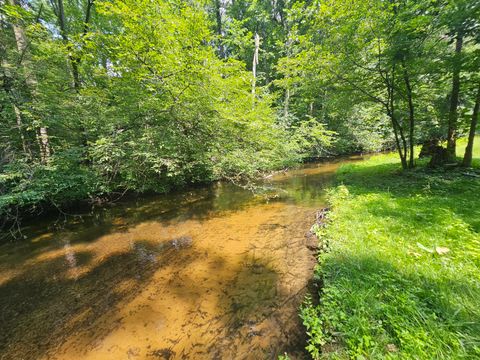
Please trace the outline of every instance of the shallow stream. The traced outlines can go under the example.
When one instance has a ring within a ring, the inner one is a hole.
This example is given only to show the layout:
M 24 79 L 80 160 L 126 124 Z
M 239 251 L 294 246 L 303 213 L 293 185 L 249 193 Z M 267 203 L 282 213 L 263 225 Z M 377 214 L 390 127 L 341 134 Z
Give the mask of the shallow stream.
M 269 196 L 259 195 L 227 183 L 220 183 L 166 195 L 121 201 L 107 208 L 99 209 L 88 215 L 71 218 L 59 229 L 55 230 L 53 219 L 38 219 L 25 229 L 26 240 L 0 245 L 0 359 L 132 359 L 273 359 L 287 351 L 297 358 L 303 358 L 304 336 L 298 316 L 298 308 L 304 297 L 315 266 L 315 255 L 309 230 L 315 219 L 315 213 L 325 205 L 324 189 L 330 184 L 339 161 L 313 164 L 272 177 L 265 182 Z

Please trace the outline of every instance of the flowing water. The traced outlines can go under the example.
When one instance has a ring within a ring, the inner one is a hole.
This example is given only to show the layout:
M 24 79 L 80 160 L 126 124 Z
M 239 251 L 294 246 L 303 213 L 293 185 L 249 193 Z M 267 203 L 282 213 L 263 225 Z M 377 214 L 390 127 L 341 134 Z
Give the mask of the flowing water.
M 122 201 L 110 207 L 96 210 L 88 216 L 70 218 L 64 226 L 55 231 L 55 222 L 38 219 L 24 231 L 27 238 L 20 242 L 4 244 L 0 248 L 0 359 L 273 359 L 286 351 L 302 359 L 303 333 L 298 315 L 298 308 L 306 293 L 315 262 L 315 254 L 310 245 L 316 242 L 308 232 L 315 219 L 315 212 L 325 205 L 324 190 L 331 181 L 338 162 L 313 164 L 273 177 L 266 182 L 270 196 L 258 195 L 230 184 L 221 183 L 167 195 Z

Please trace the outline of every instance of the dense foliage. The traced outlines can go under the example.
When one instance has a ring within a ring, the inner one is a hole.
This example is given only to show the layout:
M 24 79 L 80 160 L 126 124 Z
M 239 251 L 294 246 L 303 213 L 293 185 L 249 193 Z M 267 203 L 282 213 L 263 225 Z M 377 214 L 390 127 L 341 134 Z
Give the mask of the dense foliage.
M 235 180 L 255 177 L 266 171 L 327 154 L 373 151 L 396 148 L 404 168 L 415 166 L 413 146 L 423 141 L 448 140 L 447 152 L 435 148 L 442 157 L 439 162 L 456 162 L 455 139 L 468 133 L 473 144 L 480 101 L 479 56 L 479 3 L 473 0 L 357 1 L 277 0 L 273 1 L 227 0 L 124 0 L 2 0 L 0 16 L 0 124 L 0 213 L 7 222 L 25 210 L 88 199 L 118 191 L 164 191 L 189 183 L 225 178 Z M 471 155 L 466 153 L 464 164 L 469 167 Z
M 262 172 L 296 163 L 307 157 L 322 155 L 332 136 L 321 123 L 308 118 L 289 126 L 277 121 L 273 104 L 275 98 L 259 81 L 252 88 L 253 76 L 236 56 L 221 58 L 215 52 L 214 24 L 209 19 L 208 4 L 179 1 L 60 1 L 18 3 L 12 0 L 2 4 L 1 23 L 2 92 L 1 101 L 2 140 L 1 144 L 0 213 L 4 220 L 15 218 L 19 211 L 30 210 L 37 211 L 39 206 L 61 206 L 69 202 L 124 190 L 161 192 L 189 183 L 224 178 L 238 180 L 257 176 Z

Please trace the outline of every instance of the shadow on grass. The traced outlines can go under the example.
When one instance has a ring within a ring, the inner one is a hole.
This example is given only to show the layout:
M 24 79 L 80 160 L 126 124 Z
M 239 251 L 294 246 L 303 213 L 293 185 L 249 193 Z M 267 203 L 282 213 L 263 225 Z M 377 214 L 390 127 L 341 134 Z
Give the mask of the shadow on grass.
M 349 347 L 370 355 L 374 358 L 385 352 L 388 344 L 393 344 L 406 355 L 414 354 L 423 358 L 451 358 L 452 354 L 475 354 L 480 328 L 480 313 L 477 308 L 480 291 L 479 283 L 474 281 L 461 281 L 457 278 L 429 276 L 412 268 L 401 268 L 386 260 L 381 255 L 371 254 L 348 255 L 336 254 L 327 259 L 324 269 L 328 272 L 327 283 L 334 284 L 334 291 L 328 290 L 323 296 L 323 302 L 336 305 L 324 307 L 324 317 L 328 319 L 327 324 L 334 325 L 334 330 Z M 364 342 L 365 336 L 374 340 L 369 345 Z
M 446 223 L 451 217 L 458 217 L 474 231 L 480 234 L 480 178 L 465 176 L 465 170 L 457 169 L 448 171 L 443 169 L 433 170 L 421 166 L 412 170 L 402 171 L 396 163 L 369 166 L 364 164 L 359 165 L 351 164 L 341 168 L 336 181 L 347 186 L 350 193 L 354 195 L 380 194 L 389 196 L 383 199 L 370 200 L 369 212 L 376 216 L 391 217 L 398 221 L 402 221 L 409 225 L 427 226 L 436 223 Z M 388 202 L 390 198 L 395 202 Z

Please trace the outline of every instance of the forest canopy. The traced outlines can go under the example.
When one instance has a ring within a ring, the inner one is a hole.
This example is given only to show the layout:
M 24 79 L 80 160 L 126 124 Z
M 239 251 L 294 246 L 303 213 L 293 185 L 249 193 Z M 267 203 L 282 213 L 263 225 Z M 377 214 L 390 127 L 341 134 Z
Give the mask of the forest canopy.
M 2 0 L 0 15 L 0 122 L 0 213 L 4 222 L 12 221 L 22 211 L 36 212 L 44 206 L 60 206 L 117 192 L 167 191 L 186 184 L 223 179 L 239 181 L 310 159 L 329 155 L 396 149 L 404 169 L 415 166 L 414 145 L 425 143 L 432 145 L 435 162 L 460 162 L 469 167 L 480 101 L 480 3 L 473 0 L 440 0 L 410 1 L 282 0 L 262 1 L 240 0 L 31 0 Z M 470 139 L 464 159 L 456 159 L 455 142 L 462 135 Z

